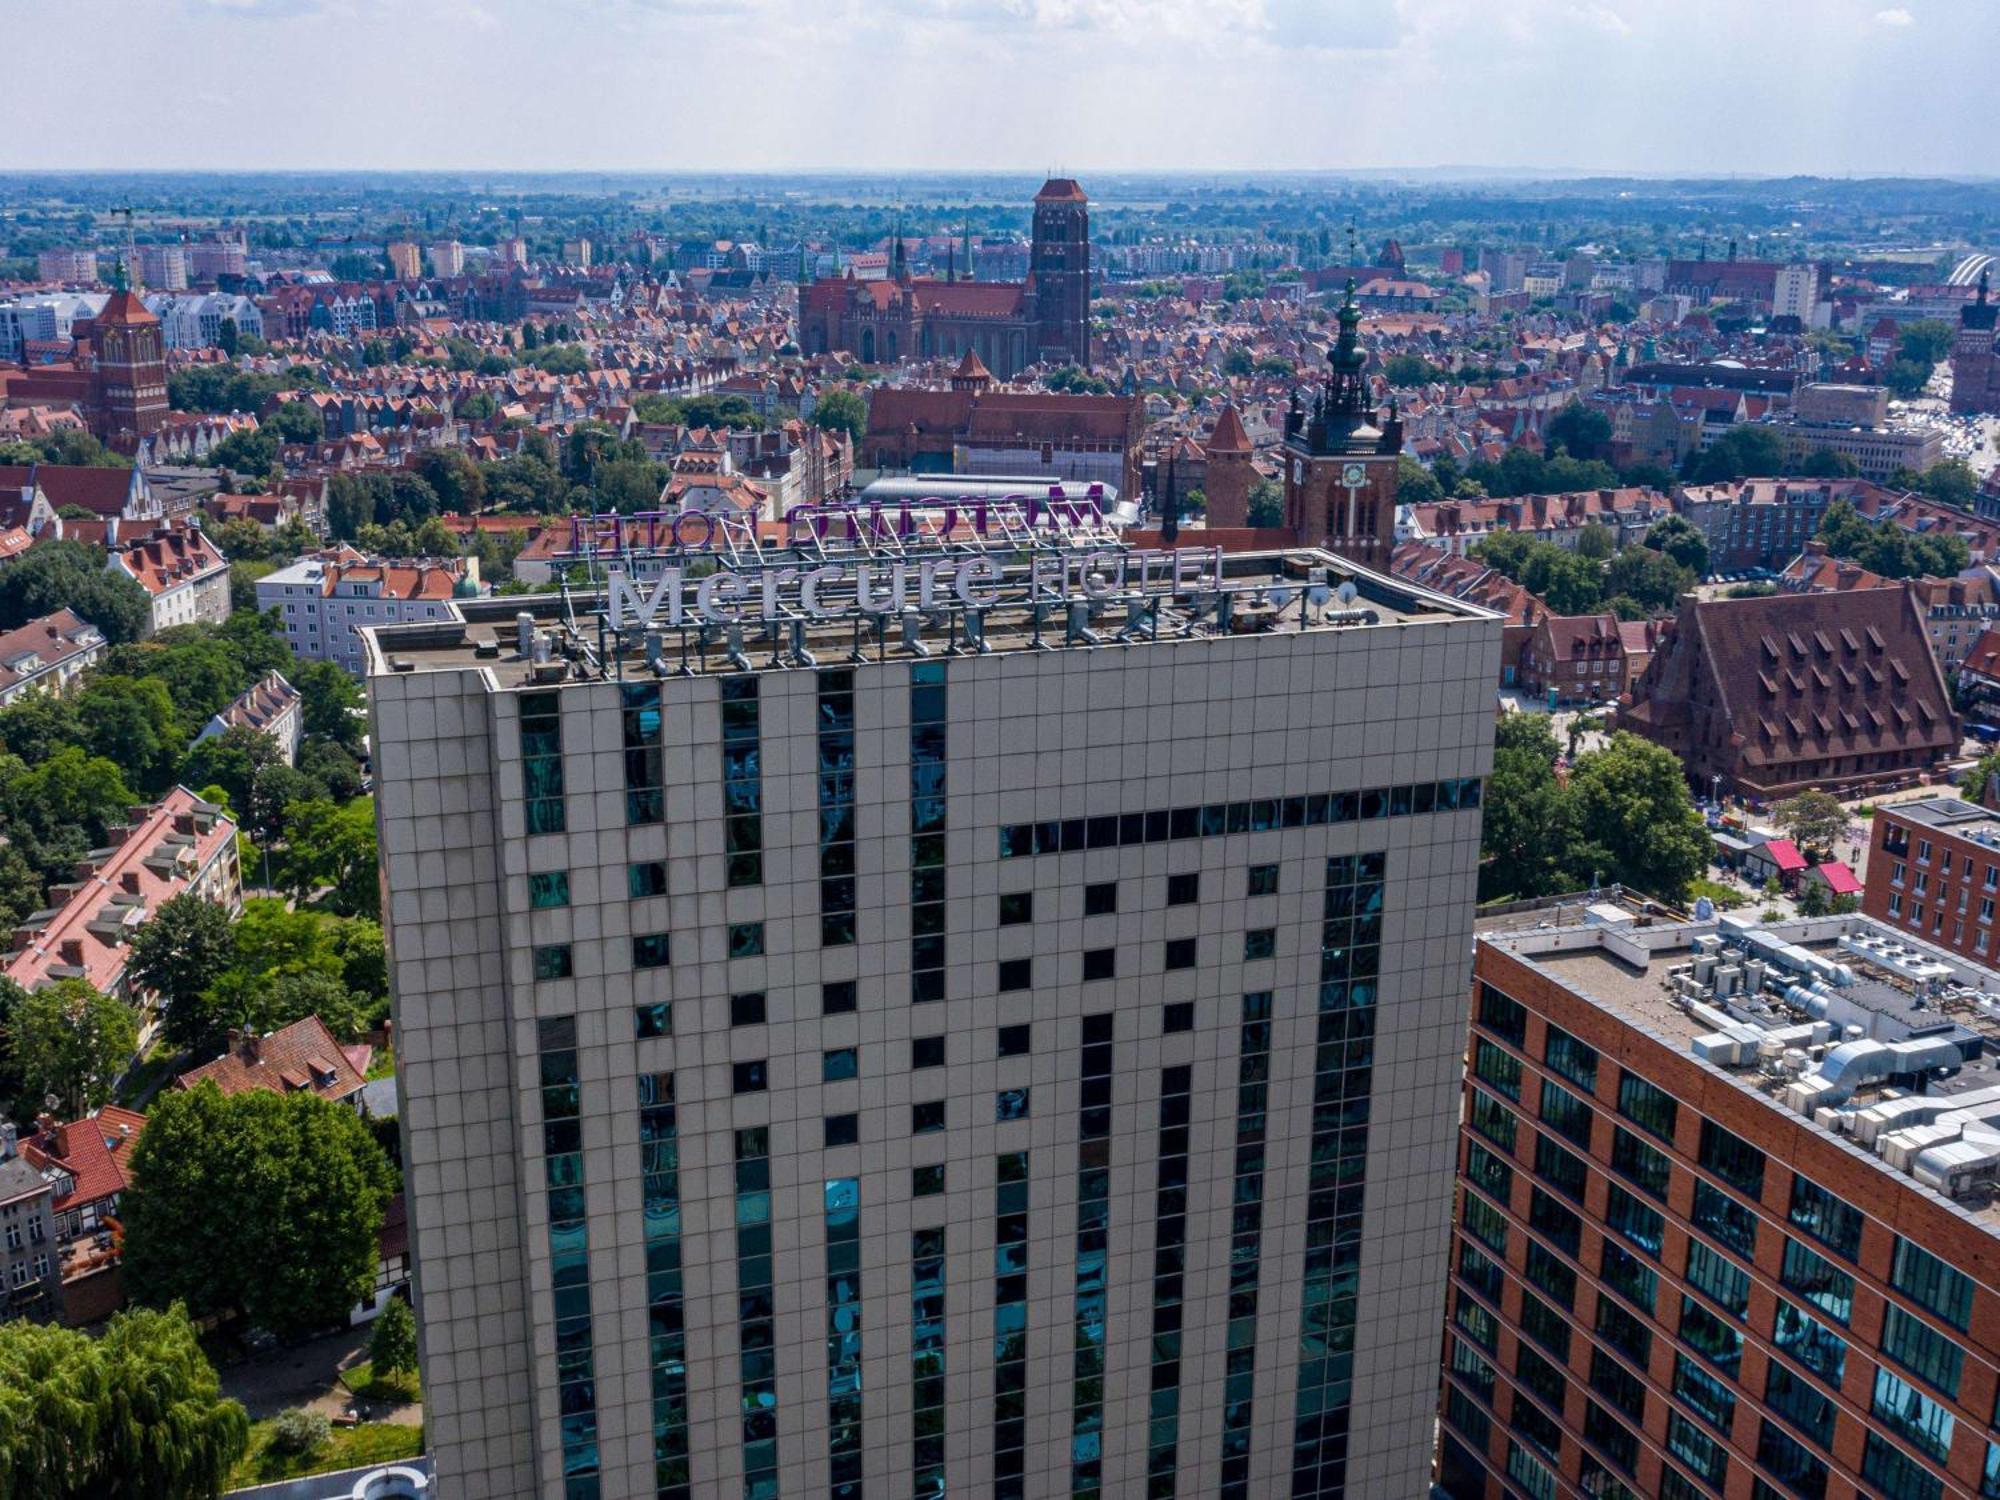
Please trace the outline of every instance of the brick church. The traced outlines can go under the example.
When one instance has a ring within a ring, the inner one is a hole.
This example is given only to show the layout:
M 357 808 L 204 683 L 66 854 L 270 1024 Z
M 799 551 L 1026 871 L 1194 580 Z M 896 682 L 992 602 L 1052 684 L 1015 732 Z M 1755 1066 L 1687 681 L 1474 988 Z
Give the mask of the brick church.
M 2000 355 L 1995 354 L 1996 322 L 2000 322 L 2000 308 L 1990 300 L 1990 273 L 1982 271 L 1976 301 L 1961 310 L 1961 324 L 1951 352 L 1952 384 L 1950 408 L 1955 414 L 2000 413 Z
M 93 435 L 115 450 L 129 455 L 164 424 L 169 410 L 162 326 L 127 282 L 122 263 L 113 273 L 113 290 L 96 318 L 76 323 L 78 357 L 64 366 L 34 366 L 8 385 L 8 399 L 17 405 L 41 402 L 76 405 Z
M 1075 180 L 1058 177 L 1047 181 L 1035 197 L 1028 277 L 1023 283 L 989 283 L 910 276 L 900 233 L 893 248 L 890 277 L 860 281 L 851 275 L 819 279 L 800 288 L 800 347 L 808 355 L 844 350 L 867 364 L 894 363 L 905 358 L 958 358 L 971 353 L 998 379 L 1005 382 L 1033 364 L 1090 366 L 1089 323 L 1090 280 L 1088 198 Z

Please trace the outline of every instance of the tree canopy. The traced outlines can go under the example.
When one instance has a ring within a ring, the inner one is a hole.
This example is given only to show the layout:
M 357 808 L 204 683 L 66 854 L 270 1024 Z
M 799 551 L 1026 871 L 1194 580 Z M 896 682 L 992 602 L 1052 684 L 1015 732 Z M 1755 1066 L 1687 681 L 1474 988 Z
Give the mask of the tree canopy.
M 1565 780 L 1557 776 L 1559 748 L 1546 716 L 1517 712 L 1503 717 L 1497 728 L 1494 765 L 1484 800 L 1481 896 L 1523 898 L 1562 893 L 1613 880 L 1667 900 L 1679 900 L 1708 863 L 1711 847 L 1701 817 L 1693 806 L 1680 763 L 1669 751 L 1621 731 L 1603 748 L 1578 757 Z
M 183 1307 L 176 1305 L 161 1312 L 137 1307 L 116 1314 L 99 1340 L 79 1331 L 20 1320 L 0 1324 L 0 1495 L 28 1500 L 212 1500 L 249 1443 L 249 1421 L 240 1403 L 221 1397 L 220 1384 Z
M 53 1096 L 63 1119 L 76 1119 L 110 1101 L 113 1083 L 134 1056 L 138 1039 L 138 1018 L 132 1007 L 120 998 L 98 992 L 84 979 L 66 977 L 32 992 L 16 1003 L 10 1023 L 13 1059 L 25 1095 L 33 1100 Z
M 373 1288 L 383 1212 L 394 1187 L 393 1169 L 358 1114 L 305 1090 L 283 1095 L 259 1089 L 226 1097 L 209 1082 L 190 1090 L 168 1092 L 156 1102 L 130 1161 L 133 1185 L 124 1198 L 126 1281 L 133 1296 L 153 1306 L 183 1300 L 197 1316 L 241 1310 L 253 1325 L 290 1338 L 338 1323 Z
M 866 430 L 867 412 L 866 403 L 858 392 L 838 387 L 821 391 L 815 402 L 810 422 L 823 429 L 846 432 L 855 444 L 859 444 Z
M 1888 579 L 1902 579 L 1923 576 L 1954 577 L 1969 564 L 1970 554 L 1966 542 L 1956 534 L 1940 531 L 1913 533 L 1893 524 L 1872 522 L 1862 517 L 1849 500 L 1834 500 L 1825 511 L 1818 536 L 1831 556 L 1851 561 Z
M 144 590 L 130 576 L 107 569 L 104 550 L 70 540 L 39 544 L 0 569 L 0 630 L 11 629 L 67 606 L 95 626 L 112 642 L 138 640 L 150 620 L 150 603 Z

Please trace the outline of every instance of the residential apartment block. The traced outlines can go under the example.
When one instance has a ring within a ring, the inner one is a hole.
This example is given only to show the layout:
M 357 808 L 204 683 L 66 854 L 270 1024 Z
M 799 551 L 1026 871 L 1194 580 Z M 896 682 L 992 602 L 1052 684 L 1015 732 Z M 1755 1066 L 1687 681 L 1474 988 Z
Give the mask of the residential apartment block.
M 62 609 L 0 634 L 0 704 L 11 703 L 32 692 L 64 693 L 80 674 L 102 656 L 107 643 L 100 630 L 68 609 Z
M 1978 963 L 2000 963 L 2000 943 L 1996 937 L 1996 902 L 2000 902 L 2000 815 L 1979 803 L 1945 796 L 1881 805 L 1873 817 L 1862 907 L 1877 920 Z
M 231 613 L 229 562 L 198 527 L 188 526 L 167 527 L 111 550 L 109 566 L 137 582 L 147 595 L 149 606 L 148 635 L 179 625 L 199 623 L 221 624 Z
M 1855 915 L 1761 925 L 1750 917 L 1695 921 L 1614 901 L 1529 910 L 1481 924 L 1463 1121 L 1460 1196 L 1445 1354 L 1439 1484 L 1449 1497 L 1549 1496 L 1956 1500 L 2000 1490 L 2000 1447 L 1990 1423 L 2000 1391 L 2000 1130 L 2000 1078 L 1990 1054 L 2000 1029 L 1979 997 L 2000 989 L 2000 977 Z
M 325 554 L 305 558 L 256 581 L 259 612 L 280 611 L 287 645 L 301 659 L 334 661 L 358 676 L 364 661 L 358 628 L 401 621 L 442 620 L 452 615 L 451 602 L 467 586 L 476 591 L 476 562 L 459 559 L 370 559 L 346 546 Z
M 60 1283 L 52 1221 L 52 1184 L 19 1150 L 17 1127 L 0 1117 L 0 1317 L 46 1317 L 54 1311 Z
M 1039 608 L 1027 601 L 1028 568 L 1076 567 L 1085 552 L 1051 549 L 812 563 L 814 597 L 779 626 L 647 627 L 618 605 L 624 639 L 466 605 L 467 621 L 366 628 L 409 1208 L 425 1354 L 426 1428 L 442 1493 L 487 1497 L 913 1495 L 999 1500 L 1074 1494 L 1215 1497 L 1418 1495 L 1428 1479 L 1482 779 L 1489 769 L 1499 618 L 1348 567 L 1326 552 L 1139 554 L 1100 537 L 1086 556 L 1124 586 L 1098 598 L 1050 583 Z M 937 581 L 930 610 L 867 616 L 831 602 L 855 566 Z M 789 588 L 798 559 L 762 577 L 708 572 L 674 607 Z M 1353 583 L 1351 604 L 1302 592 Z
M 133 809 L 131 823 L 112 832 L 110 848 L 94 851 L 73 882 L 51 888 L 53 907 L 30 915 L 13 933 L 11 949 L 0 962 L 0 974 L 31 992 L 60 979 L 79 977 L 101 992 L 130 995 L 126 972 L 130 935 L 168 898 L 190 892 L 233 908 L 241 903 L 235 822 L 219 807 L 178 786 L 156 805 Z

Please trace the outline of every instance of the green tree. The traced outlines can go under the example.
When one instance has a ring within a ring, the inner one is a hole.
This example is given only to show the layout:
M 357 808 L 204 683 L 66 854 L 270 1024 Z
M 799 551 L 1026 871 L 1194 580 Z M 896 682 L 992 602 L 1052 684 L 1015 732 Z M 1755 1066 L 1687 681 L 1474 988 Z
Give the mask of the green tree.
M 1706 453 L 1690 455 L 1693 479 L 1700 483 L 1726 482 L 1748 477 L 1767 477 L 1782 474 L 1785 468 L 1782 442 L 1771 428 L 1753 424 L 1733 426 L 1722 435 Z
M 84 979 L 61 979 L 29 994 L 16 1008 L 13 1025 L 14 1057 L 29 1097 L 54 1096 L 64 1119 L 75 1119 L 109 1101 L 113 1082 L 133 1058 L 138 1039 L 138 1018 L 128 1003 L 93 989 Z
M 1682 765 L 1670 751 L 1625 732 L 1617 732 L 1605 748 L 1582 756 L 1572 770 L 1568 792 L 1574 800 L 1577 840 L 1569 857 L 1577 874 L 1587 866 L 1623 883 L 1672 902 L 1682 899 L 1690 883 L 1706 869 L 1713 850 L 1705 824 L 1691 801 Z
M 1283 492 L 1275 481 L 1260 477 L 1251 484 L 1247 499 L 1246 521 L 1249 526 L 1263 528 L 1283 525 Z
M 1897 357 L 1931 366 L 1946 358 L 1955 339 L 1957 330 L 1954 324 L 1942 319 L 1922 319 L 1903 324 L 1898 331 Z
M 366 706 L 361 690 L 352 676 L 331 661 L 300 662 L 287 676 L 301 696 L 301 721 L 304 734 L 327 738 L 349 748 L 358 747 L 366 722 L 357 714 Z
M 283 1095 L 261 1089 L 227 1097 L 206 1081 L 192 1090 L 168 1092 L 156 1102 L 130 1161 L 132 1186 L 124 1198 L 126 1286 L 138 1300 L 154 1306 L 181 1299 L 198 1317 L 239 1310 L 256 1326 L 287 1339 L 345 1321 L 347 1311 L 373 1289 L 383 1211 L 394 1187 L 393 1171 L 358 1114 L 305 1090 Z
M 1603 523 L 1593 521 L 1586 524 L 1578 533 L 1575 550 L 1580 558 L 1601 562 L 1611 557 L 1616 549 L 1616 533 Z
M 539 350 L 530 362 L 545 372 L 560 375 L 582 374 L 590 368 L 589 358 L 580 345 L 557 345 Z
M 329 891 L 329 904 L 341 914 L 380 918 L 377 845 L 372 798 L 359 798 L 343 807 L 323 798 L 292 805 L 287 812 L 284 825 L 285 849 L 282 878 L 296 899 L 303 901 L 322 889 Z
M 144 590 L 127 575 L 107 569 L 104 551 L 72 541 L 43 542 L 0 569 L 0 629 L 11 629 L 67 606 L 94 625 L 112 642 L 137 641 L 150 623 L 150 603 Z
M 227 469 L 238 474 L 260 477 L 271 475 L 279 470 L 279 438 L 274 430 L 259 427 L 255 429 L 236 429 L 212 448 L 204 461 L 210 467 Z
M 1914 487 L 1934 501 L 1969 510 L 1980 483 L 1979 475 L 1962 459 L 1948 458 L 1932 466 L 1920 475 Z
M 1545 437 L 1550 448 L 1559 447 L 1572 456 L 1581 459 L 1595 459 L 1610 445 L 1613 426 L 1603 413 L 1587 407 L 1577 400 L 1573 400 L 1548 421 Z
M 845 431 L 856 445 L 860 444 L 866 429 L 867 413 L 866 403 L 858 393 L 844 388 L 834 387 L 821 392 L 816 399 L 811 419 L 814 425 L 829 431 Z
M 179 779 L 188 786 L 220 785 L 228 794 L 230 807 L 246 814 L 252 805 L 252 792 L 259 774 L 268 766 L 283 763 L 283 752 L 275 740 L 268 734 L 245 725 L 232 725 L 220 734 L 196 742 L 189 750 Z
M 1698 578 L 1706 576 L 1709 569 L 1709 547 L 1705 536 L 1683 516 L 1669 515 L 1652 524 L 1643 541 L 1646 547 L 1663 554 Z
M 324 423 L 317 408 L 303 402 L 289 401 L 282 404 L 260 423 L 260 430 L 272 432 L 283 444 L 305 444 L 319 442 L 324 436 Z
M 484 391 L 475 391 L 459 402 L 455 413 L 461 420 L 477 422 L 492 418 L 498 410 L 497 404 L 492 394 Z
M 478 465 L 465 453 L 455 448 L 433 448 L 424 454 L 417 471 L 436 495 L 438 505 L 446 511 L 468 514 L 478 511 L 484 498 L 484 478 Z
M 220 1385 L 183 1307 L 161 1311 L 136 1308 L 117 1313 L 99 1341 L 75 1330 L 17 1320 L 0 1325 L 0 1495 L 28 1500 L 212 1500 L 249 1444 L 249 1421 L 240 1403 L 221 1397 Z
M 1934 372 L 1934 366 L 1927 362 L 1898 358 L 1892 360 L 1882 374 L 1883 384 L 1894 397 L 1905 400 L 1912 399 L 1921 394 Z
M 265 986 L 253 1023 L 258 1031 L 276 1031 L 311 1016 L 318 1016 L 336 1037 L 351 1041 L 367 1030 L 373 1015 L 365 997 L 355 995 L 337 978 L 317 973 L 278 975 Z
M 1564 857 L 1570 833 L 1567 798 L 1554 773 L 1558 748 L 1547 716 L 1526 712 L 1504 714 L 1496 727 L 1493 768 L 1483 798 L 1481 898 L 1528 897 L 1557 893 L 1568 883 Z
M 233 919 L 227 907 L 191 892 L 184 892 L 167 899 L 131 937 L 128 973 L 134 986 L 157 993 L 163 1012 L 163 1032 L 171 1045 L 205 1058 L 220 1050 L 226 1025 L 213 1014 L 206 992 L 235 955 Z
M 1383 362 L 1383 371 L 1392 387 L 1406 388 L 1445 381 L 1449 376 L 1443 368 L 1420 356 L 1404 353 L 1389 355 Z
M 1851 457 L 1822 446 L 1814 449 L 1798 464 L 1797 472 L 1802 476 L 1812 478 L 1843 478 L 1859 476 L 1859 466 Z
M 1680 595 L 1693 589 L 1699 581 L 1694 573 L 1669 557 L 1648 547 L 1629 547 L 1606 563 L 1603 585 L 1606 595 L 1627 597 L 1648 612 L 1663 613 L 1674 608 Z
M 1435 503 L 1444 499 L 1444 492 L 1434 475 L 1412 456 L 1405 454 L 1398 458 L 1396 500 L 1399 505 Z
M 369 1352 L 373 1373 L 378 1376 L 416 1373 L 418 1366 L 418 1344 L 415 1318 L 408 1304 L 399 1297 L 392 1297 L 377 1317 L 370 1337 Z
M 1779 802 L 1772 810 L 1773 822 L 1788 833 L 1799 847 L 1831 856 L 1839 839 L 1846 833 L 1849 823 L 1848 813 L 1836 797 L 1824 791 L 1809 790 Z
M 186 734 L 167 684 L 159 678 L 105 674 L 94 677 L 77 700 L 78 718 L 87 749 L 113 762 L 143 794 L 160 794 L 170 785 Z

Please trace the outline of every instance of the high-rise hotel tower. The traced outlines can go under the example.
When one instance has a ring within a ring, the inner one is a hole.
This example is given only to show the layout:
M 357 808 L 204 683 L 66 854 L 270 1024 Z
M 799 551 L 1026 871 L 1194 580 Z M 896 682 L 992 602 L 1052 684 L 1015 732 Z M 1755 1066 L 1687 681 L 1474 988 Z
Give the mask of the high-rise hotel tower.
M 631 575 L 577 608 L 515 620 L 517 600 L 464 602 L 455 621 L 367 630 L 407 1176 L 425 1357 L 427 1424 L 443 1500 L 1146 1497 L 1412 1496 L 1429 1482 L 1482 790 L 1490 760 L 1498 618 L 1360 571 L 1323 551 L 1139 553 L 1084 520 L 1001 507 L 846 537 L 810 525 L 783 555 L 683 525 L 676 552 L 616 540 Z

